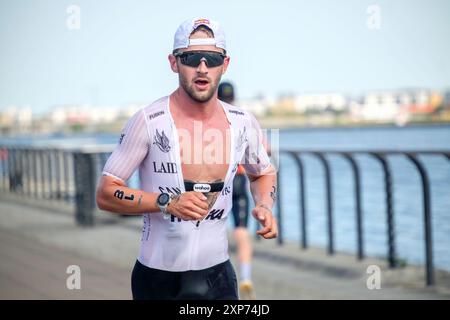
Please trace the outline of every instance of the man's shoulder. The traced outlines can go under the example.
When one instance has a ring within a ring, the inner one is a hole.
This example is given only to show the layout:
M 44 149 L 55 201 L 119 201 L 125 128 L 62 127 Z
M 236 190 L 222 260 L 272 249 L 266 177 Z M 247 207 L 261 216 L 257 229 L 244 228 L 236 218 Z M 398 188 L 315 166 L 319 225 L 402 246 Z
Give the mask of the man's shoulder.
M 168 96 L 166 96 L 154 101 L 138 110 L 137 113 L 139 113 L 145 117 L 146 121 L 153 120 L 166 113 L 167 101 Z
M 164 96 L 152 102 L 143 108 L 143 109 L 146 113 L 150 113 L 158 110 L 165 109 L 167 105 L 167 101 L 168 97 L 166 96 Z
M 251 118 L 252 116 L 252 114 L 248 111 L 236 105 L 234 105 L 221 101 L 221 102 L 225 108 L 225 109 L 229 115 L 235 116 L 238 117 L 243 117 L 247 119 Z

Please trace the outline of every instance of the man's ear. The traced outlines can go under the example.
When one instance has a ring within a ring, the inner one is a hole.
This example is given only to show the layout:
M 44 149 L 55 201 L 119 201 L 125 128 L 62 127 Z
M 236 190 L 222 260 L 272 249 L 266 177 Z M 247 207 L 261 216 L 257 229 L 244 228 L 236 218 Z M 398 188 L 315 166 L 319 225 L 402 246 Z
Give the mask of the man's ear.
M 168 58 L 170 65 L 171 68 L 174 73 L 178 73 L 178 71 L 177 58 L 172 54 L 170 54 L 169 53 Z
M 230 57 L 228 56 L 227 55 L 224 59 L 222 74 L 225 74 L 227 70 L 230 60 Z

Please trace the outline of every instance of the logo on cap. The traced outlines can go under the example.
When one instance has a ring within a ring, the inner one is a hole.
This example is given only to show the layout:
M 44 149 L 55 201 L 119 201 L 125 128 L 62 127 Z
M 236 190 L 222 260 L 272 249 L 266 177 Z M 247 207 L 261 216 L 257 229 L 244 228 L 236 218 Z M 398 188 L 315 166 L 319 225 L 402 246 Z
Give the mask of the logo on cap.
M 207 19 L 203 19 L 203 18 L 201 19 L 197 19 L 194 23 L 194 27 L 198 27 L 196 26 L 201 25 L 205 24 L 208 25 L 210 24 L 210 21 Z
M 193 191 L 205 193 L 210 191 L 211 190 L 211 186 L 208 184 L 194 184 L 193 189 Z

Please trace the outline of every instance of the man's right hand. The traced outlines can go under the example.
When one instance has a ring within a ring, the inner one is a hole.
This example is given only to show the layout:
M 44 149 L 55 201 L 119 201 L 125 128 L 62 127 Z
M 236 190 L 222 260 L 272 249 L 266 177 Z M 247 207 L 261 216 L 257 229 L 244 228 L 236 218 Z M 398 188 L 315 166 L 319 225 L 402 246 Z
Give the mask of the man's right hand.
M 207 197 L 203 194 L 199 192 L 190 191 L 188 192 L 182 193 L 174 197 L 173 198 L 167 207 L 167 212 L 184 220 L 202 220 L 208 213 L 209 206 L 207 201 Z

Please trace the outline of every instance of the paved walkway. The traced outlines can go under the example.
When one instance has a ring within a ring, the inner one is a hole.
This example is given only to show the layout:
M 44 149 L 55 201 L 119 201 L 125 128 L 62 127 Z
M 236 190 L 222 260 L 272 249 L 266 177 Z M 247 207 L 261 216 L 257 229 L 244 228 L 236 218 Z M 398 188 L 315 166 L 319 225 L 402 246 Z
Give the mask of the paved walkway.
M 0 229 L 0 249 L 2 262 L 0 264 L 0 299 L 131 299 L 129 288 L 129 277 L 130 271 L 125 269 L 116 267 L 98 260 L 76 254 L 70 251 L 59 248 L 52 245 L 45 245 L 26 238 L 7 230 Z M 71 275 L 66 273 L 67 269 L 71 265 L 82 266 L 81 290 L 68 290 L 66 284 L 67 278 Z
M 0 198 L 0 299 L 130 299 L 130 274 L 139 249 L 140 233 L 140 219 L 130 218 L 118 219 L 114 216 L 92 228 L 82 228 L 75 226 L 73 216 L 67 213 L 41 209 L 27 205 L 21 205 Z M 424 289 L 423 268 L 409 267 L 397 270 L 389 270 L 384 261 L 373 259 L 357 262 L 353 255 L 339 254 L 329 258 L 323 250 L 311 248 L 306 251 L 301 250 L 294 244 L 278 247 L 275 240 L 263 240 L 255 243 L 254 276 L 257 298 L 262 299 L 450 299 L 450 275 L 442 271 L 437 273 L 437 287 Z M 366 285 L 368 274 L 366 273 L 368 265 L 378 265 L 382 270 L 381 290 L 369 290 Z M 66 286 L 67 275 L 66 270 L 69 265 L 79 265 L 81 270 L 81 290 L 68 290 Z M 235 257 L 232 253 L 232 262 L 236 265 Z M 232 241 L 230 247 L 232 251 L 234 247 Z M 105 218 L 109 214 L 103 213 Z

